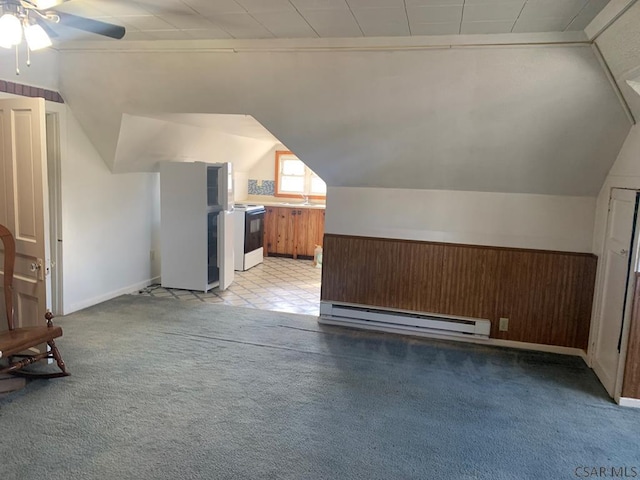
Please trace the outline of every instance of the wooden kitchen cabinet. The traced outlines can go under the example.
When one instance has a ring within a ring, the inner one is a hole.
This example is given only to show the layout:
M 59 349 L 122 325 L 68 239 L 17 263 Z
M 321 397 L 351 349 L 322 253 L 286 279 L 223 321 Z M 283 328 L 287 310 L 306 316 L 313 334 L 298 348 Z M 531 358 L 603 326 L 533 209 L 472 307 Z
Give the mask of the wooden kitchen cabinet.
M 266 207 L 264 230 L 264 237 L 265 255 L 273 254 L 283 256 L 290 256 L 294 258 L 300 256 L 313 258 L 315 245 L 321 245 L 324 233 L 324 223 L 325 213 L 324 209 L 298 209 L 290 207 L 270 207 Z
M 266 207 L 264 226 L 264 250 L 265 254 L 292 255 L 294 250 L 294 230 L 295 226 L 294 223 L 295 217 L 293 214 L 295 210 L 291 208 L 273 207 Z
M 298 210 L 298 223 L 299 227 L 297 230 L 296 254 L 306 256 L 313 257 L 316 245 L 323 245 L 325 211 L 318 209 L 306 209 L 304 210 Z
M 282 255 L 287 255 L 294 251 L 295 241 L 295 210 L 288 208 L 278 208 L 278 212 L 276 220 L 276 227 L 277 237 L 275 253 Z
M 277 235 L 278 229 L 278 207 L 267 206 L 265 207 L 264 232 L 264 240 L 263 244 L 264 248 L 264 255 L 272 254 L 276 254 L 276 249 L 278 237 Z

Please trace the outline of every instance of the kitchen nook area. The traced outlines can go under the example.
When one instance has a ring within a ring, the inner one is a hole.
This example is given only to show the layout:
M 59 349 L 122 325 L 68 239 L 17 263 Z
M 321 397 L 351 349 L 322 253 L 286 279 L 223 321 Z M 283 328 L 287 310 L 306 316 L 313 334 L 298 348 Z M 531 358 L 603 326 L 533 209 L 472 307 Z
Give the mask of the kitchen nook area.
M 140 295 L 176 299 L 184 301 L 214 303 L 251 308 L 314 315 L 319 315 L 323 239 L 325 220 L 326 183 L 282 144 L 276 143 L 256 161 L 249 163 L 243 158 L 229 162 L 233 185 L 229 189 L 233 194 L 234 204 L 232 209 L 234 272 L 232 281 L 227 285 L 206 290 L 194 290 L 161 283 L 151 285 L 139 291 Z

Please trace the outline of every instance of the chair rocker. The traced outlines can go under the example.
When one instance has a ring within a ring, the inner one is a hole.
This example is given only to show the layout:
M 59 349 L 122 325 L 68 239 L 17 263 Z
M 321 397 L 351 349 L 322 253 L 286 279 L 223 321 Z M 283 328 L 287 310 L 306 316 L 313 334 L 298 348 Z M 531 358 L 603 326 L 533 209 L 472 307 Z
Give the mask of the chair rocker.
M 13 279 L 16 254 L 15 241 L 10 231 L 4 226 L 0 224 L 0 236 L 4 249 L 4 279 L 3 283 L 6 315 L 8 326 L 8 331 L 0 331 L 0 374 L 10 374 L 27 377 L 50 378 L 62 377 L 69 375 L 54 340 L 63 334 L 61 327 L 52 325 L 53 314 L 49 311 L 44 315 L 47 321 L 46 325 L 30 327 L 15 328 L 15 323 L 13 301 Z M 54 359 L 61 371 L 53 373 L 41 373 L 22 371 L 24 367 L 45 359 Z M 45 343 L 49 346 L 49 350 L 41 353 L 25 354 L 24 352 Z M 6 358 L 8 365 L 2 363 Z

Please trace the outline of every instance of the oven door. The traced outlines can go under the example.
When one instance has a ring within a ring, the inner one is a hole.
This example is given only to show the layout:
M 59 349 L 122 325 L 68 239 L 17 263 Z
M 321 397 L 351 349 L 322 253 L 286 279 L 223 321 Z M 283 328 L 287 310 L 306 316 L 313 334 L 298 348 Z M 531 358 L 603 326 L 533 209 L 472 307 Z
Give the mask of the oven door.
M 261 210 L 258 210 L 245 213 L 245 232 L 244 253 L 249 253 L 262 247 L 263 247 L 264 220 L 265 214 L 265 209 Z

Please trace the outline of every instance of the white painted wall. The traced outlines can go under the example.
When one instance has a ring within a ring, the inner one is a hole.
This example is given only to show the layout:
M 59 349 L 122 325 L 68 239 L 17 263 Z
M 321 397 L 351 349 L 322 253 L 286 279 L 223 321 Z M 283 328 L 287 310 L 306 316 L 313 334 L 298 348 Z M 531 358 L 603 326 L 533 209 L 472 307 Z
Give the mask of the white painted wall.
M 640 125 L 635 125 L 630 132 L 618 156 L 607 177 L 597 198 L 597 202 L 593 242 L 593 253 L 600 256 L 603 252 L 605 239 L 609 197 L 612 188 L 627 188 L 640 190 Z
M 148 173 L 112 174 L 94 148 L 71 111 L 67 109 L 66 120 L 66 145 L 61 167 L 62 185 L 63 266 L 63 309 L 66 314 L 148 285 L 151 280 L 159 275 L 159 225 L 160 219 L 159 174 Z M 150 262 L 150 250 L 155 250 L 155 262 Z
M 580 252 L 590 252 L 594 219 L 595 199 L 590 197 L 579 197 L 451 191 L 330 187 L 328 191 L 325 233 L 496 246 Z
M 281 144 L 276 144 L 263 155 L 261 157 L 248 172 L 249 179 L 262 180 L 275 180 L 275 152 L 279 150 L 288 150 L 288 148 Z
M 211 163 L 232 161 L 235 171 L 247 172 L 268 152 L 273 148 L 274 140 L 261 140 L 222 132 L 213 127 L 202 127 L 151 116 L 137 116 L 124 114 L 122 120 L 113 171 L 117 173 L 128 172 L 159 172 L 159 161 L 201 161 Z
M 33 52 L 31 58 L 31 66 L 27 67 L 25 63 L 26 57 L 24 51 L 20 50 L 20 75 L 16 75 L 15 64 L 15 55 L 14 50 L 7 50 L 0 47 L 0 79 L 17 83 L 58 91 L 59 69 L 59 56 L 57 51 L 49 49 Z

